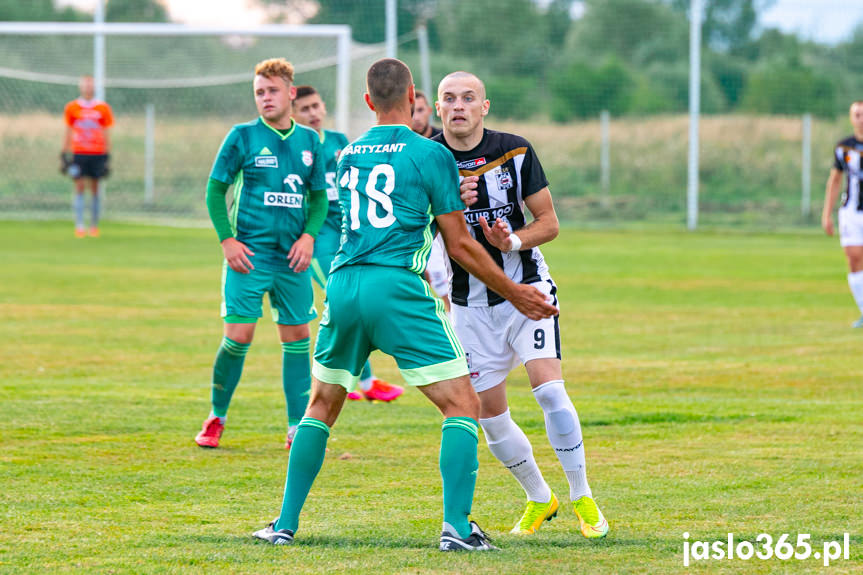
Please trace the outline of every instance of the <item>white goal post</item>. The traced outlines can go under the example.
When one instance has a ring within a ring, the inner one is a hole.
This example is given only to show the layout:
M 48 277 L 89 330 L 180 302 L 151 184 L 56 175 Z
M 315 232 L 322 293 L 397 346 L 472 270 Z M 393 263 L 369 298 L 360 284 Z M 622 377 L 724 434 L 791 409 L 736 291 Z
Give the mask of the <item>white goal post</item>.
M 313 84 L 326 100 L 333 128 L 349 135 L 368 122 L 364 107 L 357 106 L 360 75 L 350 69 L 363 66 L 382 48 L 353 44 L 349 25 L 270 25 L 240 28 L 225 26 L 194 27 L 178 24 L 0 22 L 0 143 L 0 213 L 4 217 L 43 218 L 68 217 L 71 183 L 59 173 L 57 155 L 65 129 L 62 119 L 63 105 L 75 97 L 80 76 L 93 74 L 97 97 L 101 96 L 113 107 L 117 126 L 112 131 L 112 157 L 106 211 L 113 218 L 153 221 L 207 221 L 200 191 L 219 143 L 230 126 L 256 116 L 251 90 L 254 64 L 264 59 L 283 56 L 294 64 L 296 84 Z
M 219 27 L 192 27 L 180 24 L 136 23 L 55 23 L 29 22 L 0 22 L 0 35 L 24 35 L 91 36 L 95 38 L 102 36 L 180 36 L 290 37 L 309 38 L 333 37 L 337 39 L 337 54 L 333 60 L 337 70 L 336 109 L 335 124 L 337 131 L 348 132 L 350 114 L 349 94 L 351 51 L 351 27 L 346 25 L 307 25 L 301 26 L 271 25 L 243 28 Z M 100 85 L 104 78 L 104 52 L 97 51 L 94 63 L 94 77 L 97 81 L 97 93 L 105 87 Z M 308 64 L 296 63 L 295 68 L 299 73 L 312 66 L 326 65 L 321 60 Z M 105 84 L 112 85 L 109 78 Z

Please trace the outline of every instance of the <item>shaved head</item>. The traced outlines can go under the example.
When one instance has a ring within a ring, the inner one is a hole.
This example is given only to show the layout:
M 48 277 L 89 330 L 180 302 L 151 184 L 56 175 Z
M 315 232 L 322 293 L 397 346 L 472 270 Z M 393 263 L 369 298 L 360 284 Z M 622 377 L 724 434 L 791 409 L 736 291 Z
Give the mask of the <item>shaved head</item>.
M 442 91 L 446 84 L 451 80 L 457 80 L 466 81 L 474 85 L 473 87 L 480 99 L 485 100 L 486 98 L 486 90 L 483 82 L 475 75 L 471 73 L 463 71 L 457 71 L 449 74 L 442 79 L 438 87 L 438 98 L 440 98 Z
M 366 79 L 368 96 L 378 111 L 385 112 L 389 111 L 408 99 L 408 93 L 413 84 L 412 76 L 409 67 L 399 60 L 391 58 L 384 58 L 374 63 L 368 70 Z

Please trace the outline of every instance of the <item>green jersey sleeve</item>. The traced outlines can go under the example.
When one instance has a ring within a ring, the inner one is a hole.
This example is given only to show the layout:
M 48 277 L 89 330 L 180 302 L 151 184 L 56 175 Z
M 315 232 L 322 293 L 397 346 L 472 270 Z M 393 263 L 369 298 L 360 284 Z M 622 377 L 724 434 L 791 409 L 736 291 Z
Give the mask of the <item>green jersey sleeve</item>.
M 430 151 L 428 164 L 423 166 L 423 172 L 426 182 L 432 214 L 435 216 L 466 209 L 461 199 L 459 188 L 459 176 L 456 162 L 452 153 L 443 146 L 435 142 L 428 142 L 434 147 Z
M 243 139 L 238 129 L 235 126 L 227 135 L 224 140 L 216 157 L 210 174 L 210 178 L 217 180 L 226 184 L 232 184 L 236 175 L 242 168 L 245 155 L 245 148 Z
M 229 185 L 215 179 L 211 178 L 208 182 L 206 193 L 206 203 L 209 215 L 216 231 L 220 242 L 234 235 L 232 227 L 228 216 L 226 202 L 226 195 Z
M 308 189 L 311 191 L 325 191 L 327 187 L 326 178 L 326 159 L 324 156 L 324 151 L 319 139 L 315 138 L 313 150 L 314 162 L 312 168 Z

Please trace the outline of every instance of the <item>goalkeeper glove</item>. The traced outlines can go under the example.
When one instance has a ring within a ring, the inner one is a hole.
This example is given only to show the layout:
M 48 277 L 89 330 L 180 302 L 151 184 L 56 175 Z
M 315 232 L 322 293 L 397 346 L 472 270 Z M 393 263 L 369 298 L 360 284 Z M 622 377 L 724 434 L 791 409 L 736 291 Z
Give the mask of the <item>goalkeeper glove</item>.
M 63 175 L 68 175 L 68 171 L 73 162 L 74 157 L 72 153 L 63 151 L 60 155 L 60 159 L 61 163 L 60 168 L 60 173 Z

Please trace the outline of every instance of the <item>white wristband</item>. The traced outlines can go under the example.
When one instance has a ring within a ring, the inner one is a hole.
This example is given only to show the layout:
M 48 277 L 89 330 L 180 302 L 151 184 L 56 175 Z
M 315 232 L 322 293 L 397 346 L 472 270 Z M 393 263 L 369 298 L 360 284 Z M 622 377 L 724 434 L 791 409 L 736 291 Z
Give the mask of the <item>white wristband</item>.
M 519 251 L 522 245 L 522 240 L 514 233 L 509 234 L 509 240 L 511 241 L 511 245 L 510 252 Z

